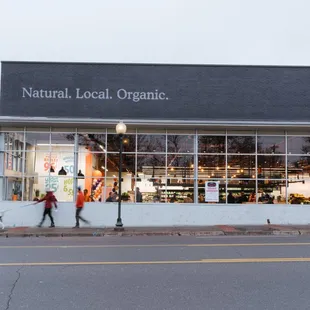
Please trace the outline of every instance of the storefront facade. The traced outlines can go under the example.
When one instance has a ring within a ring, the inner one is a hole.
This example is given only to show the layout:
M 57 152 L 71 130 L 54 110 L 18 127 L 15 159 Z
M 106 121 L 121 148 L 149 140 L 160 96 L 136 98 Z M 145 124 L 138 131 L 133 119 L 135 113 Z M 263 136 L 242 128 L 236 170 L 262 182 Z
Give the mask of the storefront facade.
M 310 198 L 310 110 L 308 102 L 310 97 L 310 68 L 304 67 L 208 66 L 174 65 L 38 63 L 16 62 L 3 62 L 1 79 L 0 188 L 1 209 L 9 209 L 7 216 L 8 225 L 35 225 L 40 215 L 41 208 L 26 205 L 43 195 L 47 189 L 52 189 L 62 205 L 56 219 L 61 226 L 72 226 L 76 188 L 80 186 L 87 191 L 87 207 L 85 211 L 95 226 L 114 226 L 117 213 L 116 198 L 121 196 L 124 226 L 210 225 L 219 224 L 265 224 L 268 217 L 273 223 L 308 223 Z M 121 120 L 128 126 L 124 141 L 122 173 L 122 192 L 118 193 L 119 179 L 119 140 L 114 127 Z

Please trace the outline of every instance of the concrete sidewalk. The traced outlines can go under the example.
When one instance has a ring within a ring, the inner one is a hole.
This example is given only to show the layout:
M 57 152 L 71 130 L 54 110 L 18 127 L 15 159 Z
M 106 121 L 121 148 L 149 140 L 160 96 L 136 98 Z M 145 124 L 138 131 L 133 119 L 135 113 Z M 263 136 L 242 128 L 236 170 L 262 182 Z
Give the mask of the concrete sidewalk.
M 101 228 L 91 227 L 75 229 L 71 228 L 63 228 L 59 227 L 55 228 L 41 228 L 19 227 L 9 228 L 4 230 L 0 230 L 0 237 L 72 237 L 77 236 L 81 237 L 100 236 L 211 236 L 244 235 L 310 235 L 310 225 L 264 225 L 258 226 L 236 225 L 216 225 L 218 226 L 188 227 L 125 227 L 123 231 L 115 231 L 114 228 Z

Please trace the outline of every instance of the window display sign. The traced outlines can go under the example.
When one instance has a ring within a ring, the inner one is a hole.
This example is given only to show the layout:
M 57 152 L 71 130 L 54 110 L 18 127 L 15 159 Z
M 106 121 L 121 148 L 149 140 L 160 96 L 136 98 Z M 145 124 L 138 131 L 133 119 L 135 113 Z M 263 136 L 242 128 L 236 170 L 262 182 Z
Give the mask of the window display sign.
M 209 181 L 205 182 L 205 202 L 219 202 L 219 182 L 217 181 Z

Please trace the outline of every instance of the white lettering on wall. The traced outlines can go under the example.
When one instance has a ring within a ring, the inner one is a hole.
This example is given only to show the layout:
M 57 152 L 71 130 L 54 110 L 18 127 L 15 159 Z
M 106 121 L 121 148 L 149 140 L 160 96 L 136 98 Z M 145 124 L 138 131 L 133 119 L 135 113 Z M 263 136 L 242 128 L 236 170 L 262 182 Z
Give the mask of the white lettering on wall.
M 150 91 L 129 91 L 123 88 L 115 90 L 107 88 L 99 90 L 92 90 L 79 88 L 75 88 L 74 90 L 68 88 L 58 89 L 39 89 L 31 87 L 22 87 L 22 98 L 43 99 L 68 99 L 91 100 L 113 100 L 113 94 L 117 94 L 116 95 L 118 99 L 123 100 L 131 101 L 136 103 L 142 101 L 158 101 L 169 100 L 165 92 L 162 92 L 157 89 Z
M 160 92 L 156 89 L 155 91 L 151 92 L 144 92 L 128 91 L 124 89 L 119 89 L 117 92 L 117 97 L 122 100 L 130 100 L 134 102 L 137 102 L 145 100 L 147 101 L 152 100 L 168 100 L 168 98 L 164 92 Z
M 71 97 L 68 93 L 68 88 L 67 88 L 60 90 L 50 90 L 38 89 L 34 89 L 31 87 L 27 88 L 23 87 L 22 90 L 22 97 L 24 98 L 28 98 L 47 99 L 70 99 Z

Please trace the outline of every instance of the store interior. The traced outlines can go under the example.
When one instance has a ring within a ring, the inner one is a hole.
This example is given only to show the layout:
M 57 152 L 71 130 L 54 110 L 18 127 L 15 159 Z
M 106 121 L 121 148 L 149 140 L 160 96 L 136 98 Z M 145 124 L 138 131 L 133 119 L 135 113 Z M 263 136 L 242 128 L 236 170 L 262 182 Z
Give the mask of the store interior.
M 124 151 L 122 156 L 121 179 L 121 192 L 119 192 L 119 137 L 110 130 L 105 130 L 100 133 L 70 132 L 62 132 L 54 130 L 33 131 L 27 130 L 2 132 L 4 160 L 2 200 L 29 201 L 40 198 L 48 189 L 53 191 L 59 201 L 74 201 L 74 186 L 78 185 L 87 191 L 85 200 L 89 202 L 115 202 L 122 198 L 122 202 L 139 203 L 244 203 L 253 204 L 257 203 L 278 204 L 310 204 L 310 136 L 303 134 L 292 134 L 284 133 L 272 134 L 256 132 L 239 133 L 226 131 L 219 134 L 195 131 L 186 132 L 170 131 L 148 133 L 136 129 L 125 135 L 123 141 Z M 205 190 L 207 181 L 219 182 L 218 201 L 206 201 Z

